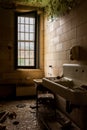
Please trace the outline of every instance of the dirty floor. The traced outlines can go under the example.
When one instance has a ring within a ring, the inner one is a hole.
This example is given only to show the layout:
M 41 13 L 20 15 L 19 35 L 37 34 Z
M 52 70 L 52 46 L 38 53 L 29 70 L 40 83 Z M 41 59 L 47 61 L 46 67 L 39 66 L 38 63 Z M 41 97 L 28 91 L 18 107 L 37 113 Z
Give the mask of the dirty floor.
M 4 129 L 9 130 L 41 130 L 40 126 L 39 125 L 38 121 L 36 117 L 36 108 L 32 107 L 34 108 L 31 107 L 35 105 L 35 99 L 28 99 L 26 100 L 19 100 L 13 101 L 15 100 L 11 101 L 0 101 L 0 114 L 4 112 L 7 113 L 7 114 L 4 119 L 5 120 L 2 120 L 0 124 L 1 126 L 5 126 L 6 128 Z M 0 118 L 1 120 L 1 116 Z
M 55 118 L 55 113 L 54 115 L 55 111 L 53 109 L 51 112 L 51 110 L 44 107 L 44 109 L 42 106 L 41 111 L 40 117 L 39 114 L 37 117 L 36 112 L 36 100 L 34 99 L 22 99 L 20 100 L 16 99 L 18 100 L 4 101 L 0 101 L 0 130 L 44 130 L 42 129 L 47 130 L 80 130 L 80 129 L 76 127 L 72 122 L 71 124 L 71 121 L 65 117 L 65 116 L 58 112 L 56 116 L 56 118 Z M 44 123 L 45 128 L 44 126 L 43 128 L 43 125 L 40 125 Z M 47 110 L 48 116 L 46 113 Z M 41 118 L 41 117 L 45 117 L 46 118 Z M 58 120 L 54 120 L 56 119 L 57 119 Z M 50 115 L 49 113 L 50 111 Z M 42 121 L 43 123 L 41 123 Z M 40 118 L 37 118 L 38 117 Z M 41 120 L 38 120 L 39 119 Z M 43 120 L 44 119 L 46 120 Z

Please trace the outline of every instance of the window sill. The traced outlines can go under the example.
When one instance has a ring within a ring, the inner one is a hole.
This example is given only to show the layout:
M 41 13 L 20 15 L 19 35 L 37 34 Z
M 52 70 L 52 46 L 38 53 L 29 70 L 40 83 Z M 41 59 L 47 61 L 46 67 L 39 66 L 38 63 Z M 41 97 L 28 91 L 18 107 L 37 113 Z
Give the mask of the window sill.
M 15 69 L 18 71 L 29 71 L 27 72 L 32 71 L 44 71 L 41 69 Z

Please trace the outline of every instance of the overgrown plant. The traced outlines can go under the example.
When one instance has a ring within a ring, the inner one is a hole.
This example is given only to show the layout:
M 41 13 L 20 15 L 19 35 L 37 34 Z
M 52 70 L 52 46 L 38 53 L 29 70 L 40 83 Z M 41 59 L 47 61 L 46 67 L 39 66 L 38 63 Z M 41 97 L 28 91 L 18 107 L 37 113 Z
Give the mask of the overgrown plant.
M 27 5 L 26 4 L 30 6 L 44 8 L 44 10 L 48 17 L 56 17 L 62 15 L 66 15 L 64 14 L 68 13 L 79 4 L 81 0 L 2 0 L 4 1 L 0 0 L 0 3 L 6 3 L 4 2 L 8 3 L 12 3 L 13 2 L 17 4 L 18 3 L 23 4 Z
M 49 1 L 47 6 L 45 7 L 45 11 L 48 16 L 55 17 L 62 15 L 66 15 L 64 14 L 68 13 L 74 8 L 79 5 L 80 1 L 81 0 L 47 0 Z

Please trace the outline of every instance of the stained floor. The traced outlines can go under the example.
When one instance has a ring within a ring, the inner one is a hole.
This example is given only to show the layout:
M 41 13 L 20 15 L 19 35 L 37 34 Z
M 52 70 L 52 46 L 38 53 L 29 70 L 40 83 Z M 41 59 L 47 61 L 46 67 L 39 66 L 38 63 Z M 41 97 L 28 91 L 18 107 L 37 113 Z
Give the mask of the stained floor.
M 40 116 L 37 116 L 36 113 L 36 100 L 34 99 L 24 99 L 22 100 L 0 101 L 0 130 L 80 130 L 80 129 L 76 127 L 76 126 L 63 115 L 59 112 L 57 114 L 58 117 L 55 118 L 55 112 L 53 109 L 53 114 L 51 110 L 44 107 L 41 108 L 41 112 Z M 41 126 L 41 122 L 43 122 L 45 124 L 45 126 L 44 128 L 42 124 Z M 44 121 L 41 117 L 46 117 L 43 119 L 45 119 L 45 122 L 42 121 Z M 37 117 L 41 118 L 40 119 L 39 121 Z M 48 116 L 46 113 L 47 110 Z M 50 115 L 49 113 L 50 111 Z M 56 119 L 58 120 L 55 120 Z
M 38 122 L 36 115 L 36 109 L 31 107 L 35 105 L 35 99 L 28 99 L 26 100 L 19 100 L 13 101 L 15 100 L 11 101 L 0 101 L 0 114 L 4 112 L 7 113 L 6 118 L 5 116 L 4 120 L 1 121 L 0 126 L 5 126 L 6 128 L 6 130 L 41 130 L 41 129 Z

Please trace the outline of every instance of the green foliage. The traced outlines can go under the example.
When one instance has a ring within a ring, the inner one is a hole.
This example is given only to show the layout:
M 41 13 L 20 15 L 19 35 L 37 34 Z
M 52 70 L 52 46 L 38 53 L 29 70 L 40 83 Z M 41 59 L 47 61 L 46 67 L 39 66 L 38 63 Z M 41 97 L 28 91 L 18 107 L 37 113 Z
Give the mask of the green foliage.
M 80 1 L 78 0 L 49 0 L 49 2 L 47 6 L 45 7 L 45 11 L 47 15 L 52 17 L 56 17 L 60 15 L 66 15 L 64 14 L 68 13 L 80 3 Z

